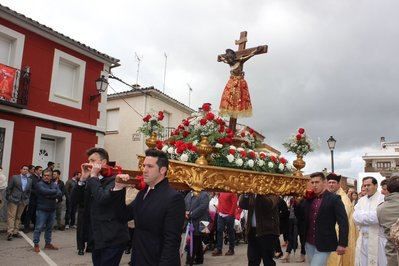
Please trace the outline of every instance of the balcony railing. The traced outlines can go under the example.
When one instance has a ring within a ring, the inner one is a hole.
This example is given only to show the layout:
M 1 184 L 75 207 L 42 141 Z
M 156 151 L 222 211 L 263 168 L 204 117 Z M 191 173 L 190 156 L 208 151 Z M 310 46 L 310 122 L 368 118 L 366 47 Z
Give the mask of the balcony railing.
M 23 70 L 14 68 L 1 64 L 0 65 L 0 104 L 13 106 L 19 108 L 26 108 L 28 101 L 28 96 L 30 81 L 30 70 L 28 66 Z
M 171 135 L 171 133 L 176 129 L 173 127 L 164 127 L 164 129 L 161 135 L 160 137 L 159 135 L 159 139 L 161 140 L 165 140 L 168 139 Z

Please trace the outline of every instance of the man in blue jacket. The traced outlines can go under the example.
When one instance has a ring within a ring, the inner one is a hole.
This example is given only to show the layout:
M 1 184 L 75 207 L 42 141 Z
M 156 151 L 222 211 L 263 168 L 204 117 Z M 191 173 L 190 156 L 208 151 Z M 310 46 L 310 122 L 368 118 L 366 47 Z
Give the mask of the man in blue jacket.
M 36 221 L 34 233 L 33 235 L 34 249 L 35 252 L 40 252 L 39 244 L 41 232 L 45 229 L 45 235 L 44 233 L 45 241 L 45 249 L 58 250 L 51 242 L 52 227 L 54 223 L 56 211 L 56 202 L 57 198 L 61 196 L 61 192 L 57 184 L 52 181 L 52 172 L 49 170 L 44 170 L 42 179 L 37 183 L 36 188 L 37 203 L 36 214 Z

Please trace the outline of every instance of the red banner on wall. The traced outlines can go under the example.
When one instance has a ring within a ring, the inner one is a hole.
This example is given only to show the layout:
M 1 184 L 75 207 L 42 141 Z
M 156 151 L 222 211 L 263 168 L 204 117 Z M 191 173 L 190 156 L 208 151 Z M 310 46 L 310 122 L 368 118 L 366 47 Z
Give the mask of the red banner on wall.
M 0 98 L 2 98 L 6 100 L 10 100 L 13 96 L 14 80 L 15 82 L 16 69 L 10 67 L 2 64 L 0 64 Z

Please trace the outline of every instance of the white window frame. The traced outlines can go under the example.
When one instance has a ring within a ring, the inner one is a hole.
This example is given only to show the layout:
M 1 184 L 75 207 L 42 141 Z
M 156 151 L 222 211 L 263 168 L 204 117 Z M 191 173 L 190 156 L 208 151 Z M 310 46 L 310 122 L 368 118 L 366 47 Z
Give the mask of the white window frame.
M 22 60 L 24 47 L 25 35 L 6 27 L 2 25 L 0 25 L 0 35 L 4 36 L 6 38 L 11 40 L 12 42 L 12 51 L 10 61 L 8 65 L 15 68 L 20 69 L 21 69 Z
M 82 60 L 64 52 L 57 49 L 55 49 L 54 56 L 52 73 L 50 90 L 49 101 L 57 103 L 78 109 L 82 109 L 82 102 L 84 83 L 86 67 L 86 62 Z M 57 83 L 59 72 L 60 60 L 64 60 L 78 67 L 78 80 L 75 87 L 76 93 L 74 99 L 57 93 Z
M 6 177 L 10 176 L 9 175 L 10 166 L 12 149 L 13 138 L 14 130 L 14 123 L 13 121 L 0 119 L 0 127 L 5 128 L 5 140 L 4 145 L 3 156 L 2 160 L 3 164 L 2 166 L 3 168 L 3 172 Z
M 120 122 L 120 108 L 113 108 L 111 109 L 107 109 L 106 112 L 106 133 L 109 134 L 115 134 L 119 132 Z M 112 112 L 110 111 L 115 111 L 117 112 L 118 120 L 117 129 L 111 130 L 108 129 L 108 112 Z

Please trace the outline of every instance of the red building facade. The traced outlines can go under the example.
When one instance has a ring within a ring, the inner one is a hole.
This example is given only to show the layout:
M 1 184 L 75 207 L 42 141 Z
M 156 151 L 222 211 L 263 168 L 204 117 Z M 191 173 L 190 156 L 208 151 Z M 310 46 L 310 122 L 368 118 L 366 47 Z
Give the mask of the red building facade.
M 79 169 L 82 162 L 86 159 L 85 152 L 88 148 L 95 146 L 103 146 L 105 130 L 105 114 L 106 94 L 100 96 L 97 90 L 95 81 L 102 76 L 106 77 L 111 67 L 119 66 L 118 60 L 95 50 L 57 32 L 6 7 L 0 5 L 0 163 L 5 174 L 11 175 L 19 172 L 21 165 L 26 164 L 40 165 L 46 168 L 48 160 L 55 162 L 56 169 L 60 169 L 64 180 L 68 178 L 74 171 Z M 10 69 L 15 71 L 15 77 L 11 78 L 12 72 L 6 73 Z

